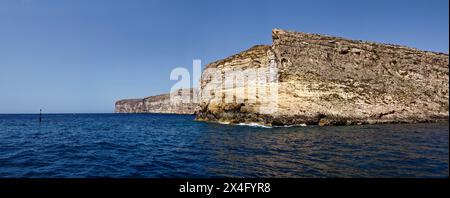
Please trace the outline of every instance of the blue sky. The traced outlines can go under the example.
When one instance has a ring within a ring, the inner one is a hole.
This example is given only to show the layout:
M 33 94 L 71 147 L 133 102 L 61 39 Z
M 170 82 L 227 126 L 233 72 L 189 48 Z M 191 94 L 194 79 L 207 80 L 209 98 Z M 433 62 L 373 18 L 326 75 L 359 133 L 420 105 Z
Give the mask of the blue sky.
M 178 66 L 192 68 L 192 59 L 201 59 L 203 64 L 226 57 L 257 44 L 271 44 L 271 29 L 276 28 L 338 36 L 349 38 L 405 45 L 421 49 L 448 53 L 449 44 L 449 21 L 448 0 L 349 1 L 319 0 L 314 1 L 236 0 L 221 1 L 200 0 L 11 0 L 0 0 L 0 113 L 37 113 L 41 107 L 47 113 L 74 113 L 113 112 L 115 100 L 126 98 L 135 98 L 168 92 L 175 81 L 170 81 L 170 71 Z

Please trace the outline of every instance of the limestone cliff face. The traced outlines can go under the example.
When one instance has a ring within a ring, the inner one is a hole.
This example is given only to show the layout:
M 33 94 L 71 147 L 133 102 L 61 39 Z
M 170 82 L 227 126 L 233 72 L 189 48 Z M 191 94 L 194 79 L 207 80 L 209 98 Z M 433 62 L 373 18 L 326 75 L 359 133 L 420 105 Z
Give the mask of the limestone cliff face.
M 201 80 L 200 109 L 197 113 L 197 120 L 213 121 L 230 122 L 234 123 L 243 122 L 266 122 L 265 118 L 262 114 L 269 116 L 275 115 L 270 111 L 274 109 L 272 101 L 274 100 L 273 96 L 278 97 L 270 92 L 274 85 L 273 83 L 278 76 L 278 72 L 272 70 L 276 68 L 275 56 L 270 46 L 258 45 L 231 57 L 208 64 L 202 74 Z M 231 87 L 226 85 L 226 81 L 234 77 L 237 71 L 242 74 L 243 78 L 231 80 L 236 85 Z M 257 96 L 250 97 L 252 94 Z
M 234 56 L 207 65 L 205 69 L 216 68 L 213 72 L 204 71 L 202 75 L 200 109 L 197 113 L 197 120 L 232 122 L 256 122 L 269 125 L 319 124 L 321 125 L 340 124 L 388 123 L 407 122 L 422 122 L 448 119 L 449 111 L 449 58 L 447 54 L 423 51 L 401 46 L 358 41 L 328 36 L 286 31 L 277 29 L 272 32 L 273 42 L 272 46 L 257 46 Z M 230 70 L 257 68 L 268 77 L 265 83 L 246 81 L 231 89 L 223 83 Z M 257 92 L 256 103 L 247 95 L 249 87 L 256 87 Z M 226 94 L 234 94 L 233 102 L 226 102 Z M 265 107 L 275 102 L 276 106 L 269 107 L 275 111 L 271 112 Z M 276 89 L 278 93 L 268 92 L 271 88 Z
M 190 102 L 183 102 L 182 91 L 177 91 L 171 101 L 171 94 L 163 94 L 155 96 L 152 96 L 141 99 L 126 99 L 115 102 L 115 113 L 157 113 L 180 114 L 194 114 L 197 104 Z M 187 91 L 193 94 L 194 92 L 192 89 Z

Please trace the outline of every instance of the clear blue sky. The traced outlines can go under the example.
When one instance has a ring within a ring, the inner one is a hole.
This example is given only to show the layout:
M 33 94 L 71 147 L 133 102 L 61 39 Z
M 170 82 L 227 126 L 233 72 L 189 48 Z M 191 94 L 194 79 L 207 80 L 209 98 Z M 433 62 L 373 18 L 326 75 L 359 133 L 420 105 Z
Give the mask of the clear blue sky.
M 113 112 L 115 100 L 126 98 L 135 98 L 168 92 L 175 82 L 169 79 L 170 71 L 176 67 L 191 67 L 193 59 L 201 59 L 203 64 L 226 57 L 257 44 L 271 44 L 271 29 L 278 28 L 339 36 L 349 38 L 405 45 L 421 49 L 448 53 L 449 44 L 449 21 L 448 0 L 345 1 L 325 0 L 306 1 L 236 0 L 221 1 L 199 0 L 56 0 L 0 0 L 0 113 L 36 113 L 41 108 L 50 113 Z

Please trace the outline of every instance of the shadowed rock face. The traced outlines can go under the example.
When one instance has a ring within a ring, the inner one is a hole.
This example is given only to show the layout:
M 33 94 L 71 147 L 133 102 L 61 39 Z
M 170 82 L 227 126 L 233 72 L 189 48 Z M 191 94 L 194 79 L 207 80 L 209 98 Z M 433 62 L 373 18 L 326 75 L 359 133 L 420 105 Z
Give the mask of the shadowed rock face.
M 181 114 L 194 114 L 197 104 L 191 103 L 183 102 L 183 99 L 181 95 L 182 91 L 181 90 L 174 94 L 173 101 L 170 100 L 170 94 L 163 94 L 155 96 L 152 96 L 141 99 L 127 99 L 121 100 L 116 102 L 115 107 L 115 113 L 158 113 Z M 188 92 L 193 93 L 192 89 L 188 90 L 182 90 Z
M 276 112 L 266 113 L 260 109 L 266 104 L 260 102 L 249 103 L 245 95 L 235 95 L 244 99 L 240 102 L 224 103 L 224 95 L 242 88 L 225 89 L 222 82 L 212 79 L 210 75 L 202 74 L 201 93 L 208 87 L 212 94 L 201 94 L 200 108 L 197 114 L 197 120 L 218 121 L 236 123 L 255 122 L 268 125 L 284 125 L 307 124 L 331 125 L 379 123 L 416 122 L 425 122 L 448 119 L 449 101 L 449 58 L 447 54 L 423 51 L 401 46 L 349 40 L 335 37 L 286 31 L 274 29 L 272 33 L 273 41 L 272 46 L 257 46 L 241 53 L 207 65 L 206 68 L 216 68 L 215 75 L 225 79 L 226 71 L 236 69 L 277 67 L 278 88 Z M 258 93 L 258 100 L 270 96 L 265 93 Z M 257 86 L 248 81 L 245 86 Z

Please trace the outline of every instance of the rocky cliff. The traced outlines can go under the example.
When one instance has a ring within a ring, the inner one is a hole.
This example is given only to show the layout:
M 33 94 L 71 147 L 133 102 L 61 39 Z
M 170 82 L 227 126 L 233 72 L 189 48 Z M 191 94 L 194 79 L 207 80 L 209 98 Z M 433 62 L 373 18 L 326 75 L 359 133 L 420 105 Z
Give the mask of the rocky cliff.
M 183 101 L 182 95 L 183 91 L 193 94 L 195 90 L 192 89 L 188 90 L 179 90 L 176 94 L 175 92 L 171 101 L 171 94 L 163 94 L 155 96 L 152 96 L 141 99 L 126 99 L 115 102 L 115 113 L 158 113 L 181 114 L 194 114 L 197 105 L 189 101 Z
M 244 123 L 254 122 L 267 125 L 285 125 L 308 124 L 331 125 L 377 123 L 421 122 L 449 119 L 449 58 L 447 54 L 423 51 L 402 46 L 350 40 L 336 37 L 287 31 L 275 29 L 272 33 L 273 41 L 272 46 L 256 46 L 248 50 L 220 61 L 208 64 L 202 75 L 200 106 L 197 116 L 198 120 Z M 257 68 L 257 73 L 266 76 L 262 80 L 258 77 L 254 80 L 236 80 L 241 83 L 231 88 L 224 82 L 237 70 L 244 71 Z M 250 96 L 255 91 L 256 97 Z

